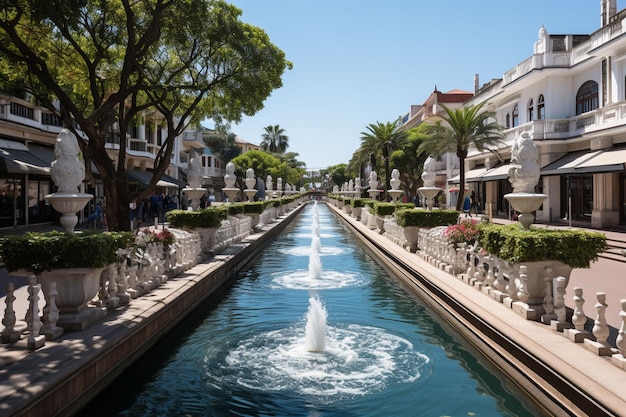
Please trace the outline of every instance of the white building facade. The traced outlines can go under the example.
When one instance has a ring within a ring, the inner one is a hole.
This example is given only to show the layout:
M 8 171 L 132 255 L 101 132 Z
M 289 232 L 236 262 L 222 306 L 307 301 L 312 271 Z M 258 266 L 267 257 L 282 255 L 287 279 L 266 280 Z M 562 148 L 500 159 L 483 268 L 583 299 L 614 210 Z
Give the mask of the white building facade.
M 608 228 L 626 223 L 626 10 L 616 13 L 616 0 L 601 0 L 601 27 L 590 35 L 552 35 L 544 28 L 540 27 L 533 55 L 506 72 L 501 79 L 492 80 L 477 90 L 473 98 L 464 105 L 483 103 L 484 109 L 495 112 L 498 121 L 505 129 L 504 144 L 494 152 L 484 153 L 471 152 L 466 164 L 468 168 L 466 181 L 471 189 L 480 191 L 482 206 L 493 215 L 508 216 L 512 214 L 504 195 L 512 191 L 508 178 L 511 142 L 522 132 L 529 132 L 539 150 L 541 171 L 541 177 L 536 190 L 550 196 L 536 214 L 538 221 L 551 223 L 568 221 L 597 228 Z

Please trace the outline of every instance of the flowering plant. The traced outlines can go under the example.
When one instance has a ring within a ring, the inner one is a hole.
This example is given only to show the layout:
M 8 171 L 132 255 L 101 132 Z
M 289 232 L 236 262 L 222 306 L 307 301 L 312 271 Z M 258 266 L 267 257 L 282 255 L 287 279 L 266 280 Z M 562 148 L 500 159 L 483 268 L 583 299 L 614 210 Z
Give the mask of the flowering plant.
M 165 228 L 160 230 L 154 230 L 147 228 L 143 228 L 138 235 L 141 239 L 147 243 L 151 243 L 153 242 L 158 243 L 162 243 L 165 248 L 166 248 L 173 244 L 176 240 L 175 236 L 170 230 Z
M 462 220 L 460 223 L 450 226 L 444 230 L 444 237 L 454 244 L 463 243 L 474 244 L 479 236 L 480 233 L 477 221 L 471 220 Z

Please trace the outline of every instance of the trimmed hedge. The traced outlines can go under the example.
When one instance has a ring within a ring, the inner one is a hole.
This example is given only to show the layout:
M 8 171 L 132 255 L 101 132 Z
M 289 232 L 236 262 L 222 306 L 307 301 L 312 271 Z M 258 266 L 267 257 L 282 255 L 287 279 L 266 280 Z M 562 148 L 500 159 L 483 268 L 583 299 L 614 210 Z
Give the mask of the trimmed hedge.
M 404 203 L 382 202 L 376 202 L 372 208 L 373 214 L 380 216 L 392 215 L 396 210 L 401 209 L 411 209 L 416 206 L 412 203 Z
M 197 228 L 217 228 L 221 225 L 221 221 L 226 218 L 227 212 L 223 207 L 210 207 L 197 211 L 173 210 L 166 213 L 166 218 L 171 227 L 192 229 Z
M 396 210 L 395 215 L 397 224 L 402 227 L 414 226 L 421 227 L 433 227 L 457 224 L 460 212 L 453 210 L 436 210 L 414 209 L 402 209 L 400 210 Z
M 606 236 L 599 232 L 594 232 L 574 230 L 561 230 L 532 227 L 527 231 L 519 224 L 505 225 L 485 224 L 480 225 L 479 245 L 492 254 L 509 262 L 531 262 L 549 260 L 557 260 L 574 268 L 588 268 L 591 261 L 597 260 L 599 254 L 607 250 Z
M 67 268 L 101 268 L 116 262 L 118 250 L 128 247 L 134 240 L 133 234 L 129 232 L 116 232 L 82 233 L 68 234 L 56 231 L 43 233 L 29 232 L 22 235 L 7 236 L 0 239 L 0 255 L 8 271 L 14 271 L 24 269 L 38 274 L 44 271 Z
M 364 207 L 365 204 L 364 203 L 361 199 L 356 198 L 354 199 L 348 199 L 349 205 L 353 207 L 354 208 L 359 208 Z

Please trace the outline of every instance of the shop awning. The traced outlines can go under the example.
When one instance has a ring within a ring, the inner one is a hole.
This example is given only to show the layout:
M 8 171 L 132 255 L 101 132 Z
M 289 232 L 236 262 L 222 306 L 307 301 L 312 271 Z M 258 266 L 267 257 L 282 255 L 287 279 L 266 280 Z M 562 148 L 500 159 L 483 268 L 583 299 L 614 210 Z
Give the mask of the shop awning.
M 575 168 L 576 173 L 592 173 L 613 172 L 617 172 L 626 170 L 626 147 L 617 147 L 600 151 L 596 153 L 591 157 L 583 162 L 579 163 Z
M 470 170 L 465 173 L 465 182 L 475 182 L 480 180 L 480 176 L 486 173 L 488 169 L 484 167 L 480 168 L 477 168 Z M 460 175 L 457 175 L 447 180 L 448 183 L 458 184 L 460 181 Z
M 506 164 L 493 168 L 492 168 L 483 174 L 477 181 L 494 181 L 503 180 L 508 178 L 508 173 L 511 166 L 510 164 Z
M 6 149 L 0 149 L 0 173 L 27 174 L 31 174 L 50 175 L 50 165 L 33 155 L 28 150 Z
M 604 151 L 593 151 L 585 150 L 581 151 L 571 152 L 541 168 L 541 175 L 545 176 L 558 175 L 566 175 L 568 174 L 583 173 L 575 169 Z
M 153 173 L 149 171 L 143 171 L 136 169 L 131 170 L 127 170 L 126 174 L 129 180 L 129 182 L 133 182 L 137 184 L 139 188 L 146 188 L 152 178 Z M 161 177 L 157 183 L 157 187 L 170 188 L 174 188 L 178 189 L 187 185 L 183 182 L 165 174 L 161 176 Z

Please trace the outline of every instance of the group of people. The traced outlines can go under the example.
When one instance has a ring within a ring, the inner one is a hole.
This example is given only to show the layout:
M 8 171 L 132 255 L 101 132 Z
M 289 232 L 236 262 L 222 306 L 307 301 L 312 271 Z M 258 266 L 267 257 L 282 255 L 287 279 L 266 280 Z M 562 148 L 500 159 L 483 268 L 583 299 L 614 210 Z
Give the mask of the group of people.
M 155 192 L 145 200 L 136 199 L 131 202 L 130 209 L 130 218 L 132 222 L 137 221 L 140 223 L 146 223 L 150 224 L 154 222 L 154 219 L 158 219 L 159 223 L 165 221 L 165 215 L 168 211 L 180 208 L 186 209 L 186 202 L 183 197 L 182 206 L 179 202 L 178 196 L 175 194 L 168 195 L 164 193 L 157 193 Z

